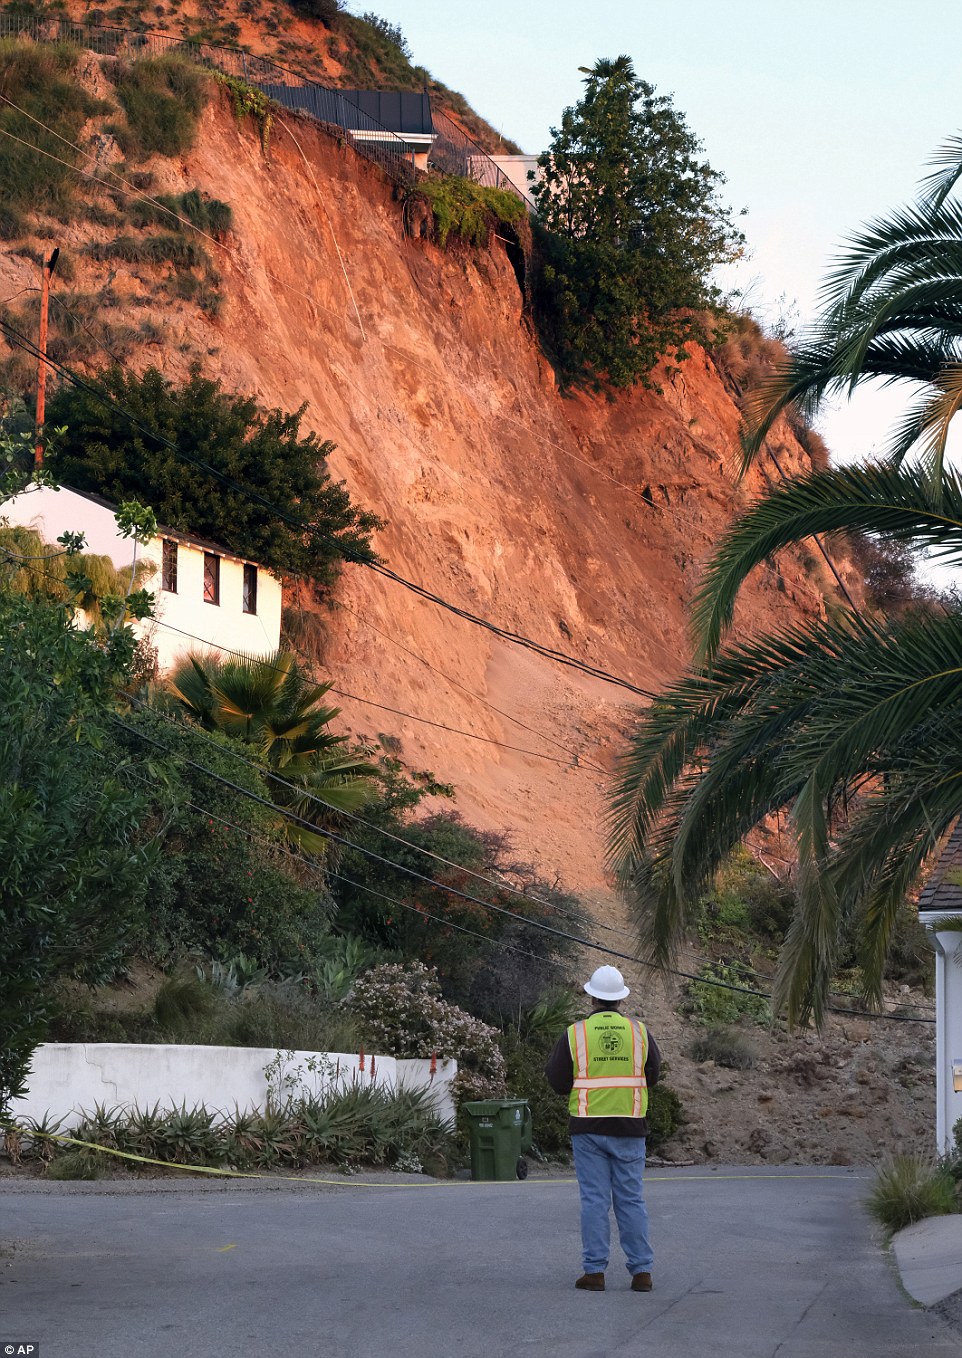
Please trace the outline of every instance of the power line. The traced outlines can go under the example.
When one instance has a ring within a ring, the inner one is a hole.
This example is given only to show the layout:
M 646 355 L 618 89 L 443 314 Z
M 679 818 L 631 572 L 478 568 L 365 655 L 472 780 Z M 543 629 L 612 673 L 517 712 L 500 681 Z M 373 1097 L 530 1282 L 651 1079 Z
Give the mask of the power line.
M 499 881 L 409 840 L 369 821 L 353 812 L 333 806 L 318 795 L 284 778 L 273 769 L 269 773 L 272 782 L 321 807 L 328 812 L 333 811 L 366 829 L 443 865 L 473 878 L 498 891 L 504 891 L 540 908 L 580 923 L 580 917 L 547 900 L 529 894 L 507 882 Z M 209 734 L 196 726 L 191 728 L 198 737 L 263 776 L 265 767 L 235 749 L 225 747 L 214 741 Z M 157 711 L 159 719 L 176 728 L 179 724 L 175 719 Z M 148 708 L 147 702 L 132 695 L 128 695 L 129 700 L 139 707 Z M 337 840 L 363 853 L 369 852 L 351 840 Z M 610 932 L 624 933 L 614 927 L 598 922 L 600 928 Z M 487 905 L 476 897 L 464 895 L 475 904 Z M 424 881 L 441 886 L 434 878 L 421 877 Z M 395 862 L 391 864 L 401 871 L 412 871 Z
M 521 747 L 510 745 L 492 738 L 451 726 L 347 692 L 331 684 L 328 690 L 341 697 L 454 734 L 570 768 L 573 763 L 572 758 L 565 760 Z M 154 624 L 224 653 L 250 660 L 249 654 L 206 639 L 166 622 L 161 618 L 153 618 Z M 258 663 L 266 666 L 267 662 L 259 658 Z M 279 670 L 278 666 L 267 666 L 272 669 Z
M 275 783 L 324 808 L 356 822 L 363 827 L 398 843 L 444 865 L 474 878 L 499 891 L 505 891 L 551 912 L 582 923 L 580 917 L 549 901 L 530 895 L 505 881 L 497 881 L 464 865 L 412 842 L 349 811 L 333 807 L 322 798 L 272 772 L 270 776 Z M 228 748 L 226 752 L 241 763 L 261 774 L 265 773 L 263 766 L 245 756 L 238 750 Z M 596 920 L 598 928 L 628 937 L 628 932 Z M 206 732 L 196 726 L 191 728 L 196 735 L 212 745 L 216 743 Z M 148 702 L 132 694 L 127 694 L 128 701 L 143 708 L 149 708 Z M 151 709 L 162 720 L 174 728 L 180 724 L 155 709 Z M 58 583 L 64 583 L 47 571 L 35 570 L 35 574 L 40 574 Z M 211 642 L 218 649 L 237 655 L 245 654 Z M 175 628 L 181 634 L 203 642 L 194 634 Z M 280 667 L 260 661 L 275 672 L 281 672 Z M 0 554 L 12 557 L 7 549 L 0 547 Z M 217 745 L 218 751 L 225 752 L 223 746 Z M 362 851 L 361 846 L 352 845 Z
M 439 676 L 451 685 L 515 725 L 566 752 L 572 760 L 576 761 L 578 766 L 590 768 L 604 777 L 608 773 L 598 764 L 584 758 L 553 736 L 525 723 L 514 715 L 500 708 L 434 665 L 417 652 L 377 626 L 367 618 L 342 600 L 333 600 L 333 608 L 346 610 L 361 623 Z
M 566 969 L 566 964 L 555 959 L 521 950 L 507 944 L 501 940 L 466 928 L 451 921 L 430 914 L 419 907 L 410 905 L 397 898 L 353 880 L 325 866 L 325 873 L 351 886 L 369 893 L 392 905 L 411 911 L 423 918 L 430 919 L 445 927 L 449 927 L 472 935 L 494 946 L 502 947 L 538 961 L 542 961 Z M 199 813 L 262 843 L 301 863 L 309 863 L 308 859 L 283 845 L 277 844 L 262 835 L 228 820 L 216 813 L 193 802 L 184 803 Z M 711 978 L 698 978 L 698 983 L 711 987 L 720 984 Z M 933 1007 L 913 1003 L 912 1007 L 917 1010 L 934 1012 Z M 838 1008 L 831 1011 L 837 1013 L 851 1012 Z M 752 968 L 752 975 L 758 979 L 761 975 Z M 150 783 L 147 779 L 141 778 L 146 783 Z M 682 975 L 687 973 L 672 973 Z
M 451 929 L 471 936 L 492 945 L 532 960 L 567 969 L 567 964 L 557 959 L 520 949 L 500 939 L 470 929 L 453 921 L 432 914 L 420 907 L 412 905 L 397 898 L 325 867 L 325 874 L 381 900 L 389 905 L 417 915 L 421 919 L 430 920 L 445 929 Z M 265 838 L 193 802 L 186 802 L 185 805 L 205 816 L 265 844 L 272 843 Z M 304 863 L 309 862 L 305 858 L 282 845 L 270 845 L 298 862 Z
M 331 877 L 377 898 L 391 906 L 417 915 L 419 919 L 432 921 L 441 927 L 469 935 L 491 945 L 535 961 L 567 970 L 567 964 L 555 958 L 521 949 L 498 938 L 478 932 L 456 922 L 430 913 L 422 907 L 413 905 L 333 870 L 326 865 L 323 870 L 327 879 Z M 270 840 L 264 835 L 230 820 L 208 808 L 187 799 L 182 805 L 201 815 L 268 847 L 272 851 L 279 852 L 299 863 L 310 866 L 310 860 L 284 845 Z M 149 787 L 154 786 L 149 779 L 133 770 L 127 769 L 135 778 Z M 94 751 L 103 760 L 107 755 Z
M 80 377 L 65 365 L 46 356 L 45 361 L 55 370 L 76 386 L 123 414 L 135 428 L 174 452 L 181 460 L 213 477 L 269 511 L 282 521 L 334 546 L 344 559 L 366 567 L 440 608 L 475 625 L 504 640 L 559 664 L 651 700 L 656 698 L 656 694 L 604 669 L 579 660 L 522 634 L 500 626 L 449 601 L 419 583 L 408 579 L 376 559 L 371 559 L 306 521 L 291 514 L 227 474 L 182 450 L 173 441 L 144 425 L 120 402 Z M 41 357 L 40 351 L 30 339 L 0 319 L 0 331 L 18 347 L 36 357 Z
M 506 890 L 517 895 L 522 899 L 549 909 L 567 918 L 576 919 L 577 917 L 540 898 L 531 896 L 508 883 L 496 881 L 463 865 L 444 857 L 413 843 L 378 826 L 351 812 L 344 811 L 339 813 L 356 821 L 364 827 L 393 840 L 426 856 L 434 859 L 444 865 L 465 873 L 474 877 L 497 890 Z M 264 768 L 254 761 L 242 756 L 239 751 L 227 748 L 226 752 L 232 755 L 246 765 L 259 773 L 264 774 Z M 671 973 L 696 981 L 700 984 L 721 985 L 722 983 L 708 980 L 702 977 L 695 977 L 688 973 L 678 971 Z M 594 921 L 597 926 L 607 931 L 618 934 L 624 937 L 631 937 L 628 932 L 598 921 Z M 297 785 L 272 774 L 274 781 L 292 791 L 303 792 Z M 228 653 L 241 656 L 246 658 L 245 653 L 237 651 L 212 643 L 215 647 Z M 326 807 L 330 806 L 323 799 L 308 793 L 306 795 L 308 800 L 317 802 Z M 206 733 L 193 726 L 194 733 L 212 744 L 214 743 Z M 153 709 L 157 716 L 166 721 L 172 726 L 177 726 L 176 722 Z M 185 632 L 181 629 L 172 629 L 199 641 L 204 640 L 190 633 Z M 734 988 L 750 994 L 761 994 L 762 992 L 753 991 L 740 987 Z M 144 707 L 149 705 L 129 695 L 130 700 Z M 287 849 L 282 850 L 301 861 L 305 861 L 301 855 L 293 854 Z M 839 1008 L 830 1012 L 844 1013 L 857 1012 Z M 430 881 L 436 886 L 443 885 L 434 879 L 424 879 Z M 368 889 L 361 884 L 354 882 L 350 883 L 362 889 Z M 354 848 L 362 852 L 366 852 L 361 846 L 353 844 Z M 57 579 L 46 572 L 38 572 L 52 579 Z M 394 864 L 399 870 L 406 871 L 401 864 Z M 205 812 L 217 819 L 221 819 L 212 812 Z M 267 667 L 279 671 L 277 666 L 270 665 Z M 752 974 L 757 977 L 759 973 L 752 968 Z M 218 745 L 218 749 L 224 752 L 224 747 Z M 614 954 L 624 958 L 625 954 Z M 914 1008 L 925 1007 L 915 1004 Z M 7 556 L 11 554 L 2 548 Z M 338 692 L 333 687 L 329 691 Z M 260 664 L 268 664 L 264 660 Z M 385 897 L 385 899 L 393 900 L 393 898 Z M 203 811 L 203 808 L 194 808 Z M 244 833 L 253 833 L 248 830 Z M 351 879 L 344 878 L 345 882 Z M 398 901 L 399 906 L 404 904 Z M 476 901 L 479 905 L 484 903 Z
M 714 988 L 751 995 L 771 1002 L 773 996 L 744 986 L 702 977 L 672 968 L 664 968 L 590 940 L 567 933 L 543 922 L 532 920 L 418 873 L 302 818 L 289 809 L 277 806 L 268 799 L 241 786 L 191 759 L 185 759 L 160 741 L 133 727 L 114 714 L 108 714 L 112 721 L 133 736 L 157 747 L 238 794 L 268 808 L 288 821 L 362 853 L 366 856 L 424 882 L 449 894 L 515 920 L 524 925 L 622 960 Z M 888 1014 L 826 1006 L 827 1011 L 845 1016 L 910 1023 L 936 1023 L 935 1019 Z

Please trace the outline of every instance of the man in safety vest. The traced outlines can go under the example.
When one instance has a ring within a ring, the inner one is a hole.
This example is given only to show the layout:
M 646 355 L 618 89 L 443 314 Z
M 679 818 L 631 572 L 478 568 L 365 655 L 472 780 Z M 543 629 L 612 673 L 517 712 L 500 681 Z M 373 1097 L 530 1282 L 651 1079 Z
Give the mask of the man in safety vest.
M 583 988 L 592 999 L 592 1013 L 586 1020 L 571 1025 L 554 1046 L 544 1072 L 554 1091 L 569 1095 L 569 1127 L 580 1194 L 583 1274 L 574 1285 L 581 1290 L 604 1290 L 610 1243 L 609 1209 L 613 1206 L 633 1291 L 651 1292 L 653 1255 L 648 1238 L 648 1218 L 643 1189 L 649 1087 L 657 1083 L 661 1064 L 659 1049 L 642 1022 L 620 1013 L 620 1005 L 630 992 L 617 968 L 605 965 L 597 969 Z

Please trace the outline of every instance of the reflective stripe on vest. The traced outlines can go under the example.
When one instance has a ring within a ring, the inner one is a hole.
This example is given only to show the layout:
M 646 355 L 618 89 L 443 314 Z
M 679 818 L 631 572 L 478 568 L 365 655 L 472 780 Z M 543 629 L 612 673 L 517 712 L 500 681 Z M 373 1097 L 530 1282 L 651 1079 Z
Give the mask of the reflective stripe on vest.
M 647 1111 L 648 1097 L 644 1068 L 648 1050 L 648 1039 L 644 1024 L 614 1011 L 601 1010 L 569 1028 L 568 1035 L 573 1067 L 573 1084 L 569 1100 L 569 1113 L 579 1117 L 644 1117 Z

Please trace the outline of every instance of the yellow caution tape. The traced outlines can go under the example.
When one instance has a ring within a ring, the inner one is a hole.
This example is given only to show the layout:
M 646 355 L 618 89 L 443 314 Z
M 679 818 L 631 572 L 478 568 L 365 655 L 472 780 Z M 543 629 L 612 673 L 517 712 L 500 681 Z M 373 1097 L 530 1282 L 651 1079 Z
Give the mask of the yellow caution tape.
M 30 1137 L 38 1137 L 80 1147 L 128 1161 L 195 1174 L 205 1174 L 218 1177 L 352 1188 L 425 1189 L 429 1188 L 488 1187 L 515 1182 L 502 1180 L 468 1181 L 436 1181 L 428 1183 L 396 1182 L 383 1183 L 355 1182 L 350 1177 L 337 1180 L 293 1175 L 268 1174 L 186 1164 L 147 1157 L 62 1135 L 36 1131 L 11 1124 L 0 1123 L 2 1130 Z M 746 1173 L 721 1174 L 712 1172 L 698 1175 L 660 1175 L 656 1178 L 648 1177 L 647 1182 L 695 1182 L 773 1179 L 784 1180 L 838 1179 L 838 1174 L 814 1173 L 780 1173 L 765 1175 Z M 576 1178 L 545 1177 L 521 1181 L 529 1184 L 572 1185 L 578 1182 Z

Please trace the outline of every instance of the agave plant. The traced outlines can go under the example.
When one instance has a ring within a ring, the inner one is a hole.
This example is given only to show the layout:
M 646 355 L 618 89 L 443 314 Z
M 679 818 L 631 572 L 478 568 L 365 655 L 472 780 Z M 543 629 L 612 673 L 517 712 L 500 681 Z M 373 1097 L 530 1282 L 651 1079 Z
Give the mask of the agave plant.
M 313 682 L 292 653 L 282 650 L 266 657 L 246 656 L 224 660 L 215 656 L 191 654 L 178 665 L 169 679 L 170 693 L 183 712 L 206 727 L 236 737 L 257 749 L 267 769 L 271 797 L 275 804 L 293 812 L 299 819 L 322 827 L 335 821 L 338 812 L 355 812 L 375 795 L 375 767 L 347 746 L 346 738 L 327 729 L 340 710 L 323 704 L 331 684 Z M 322 854 L 328 842 L 322 834 L 286 821 L 289 835 L 302 848 Z

